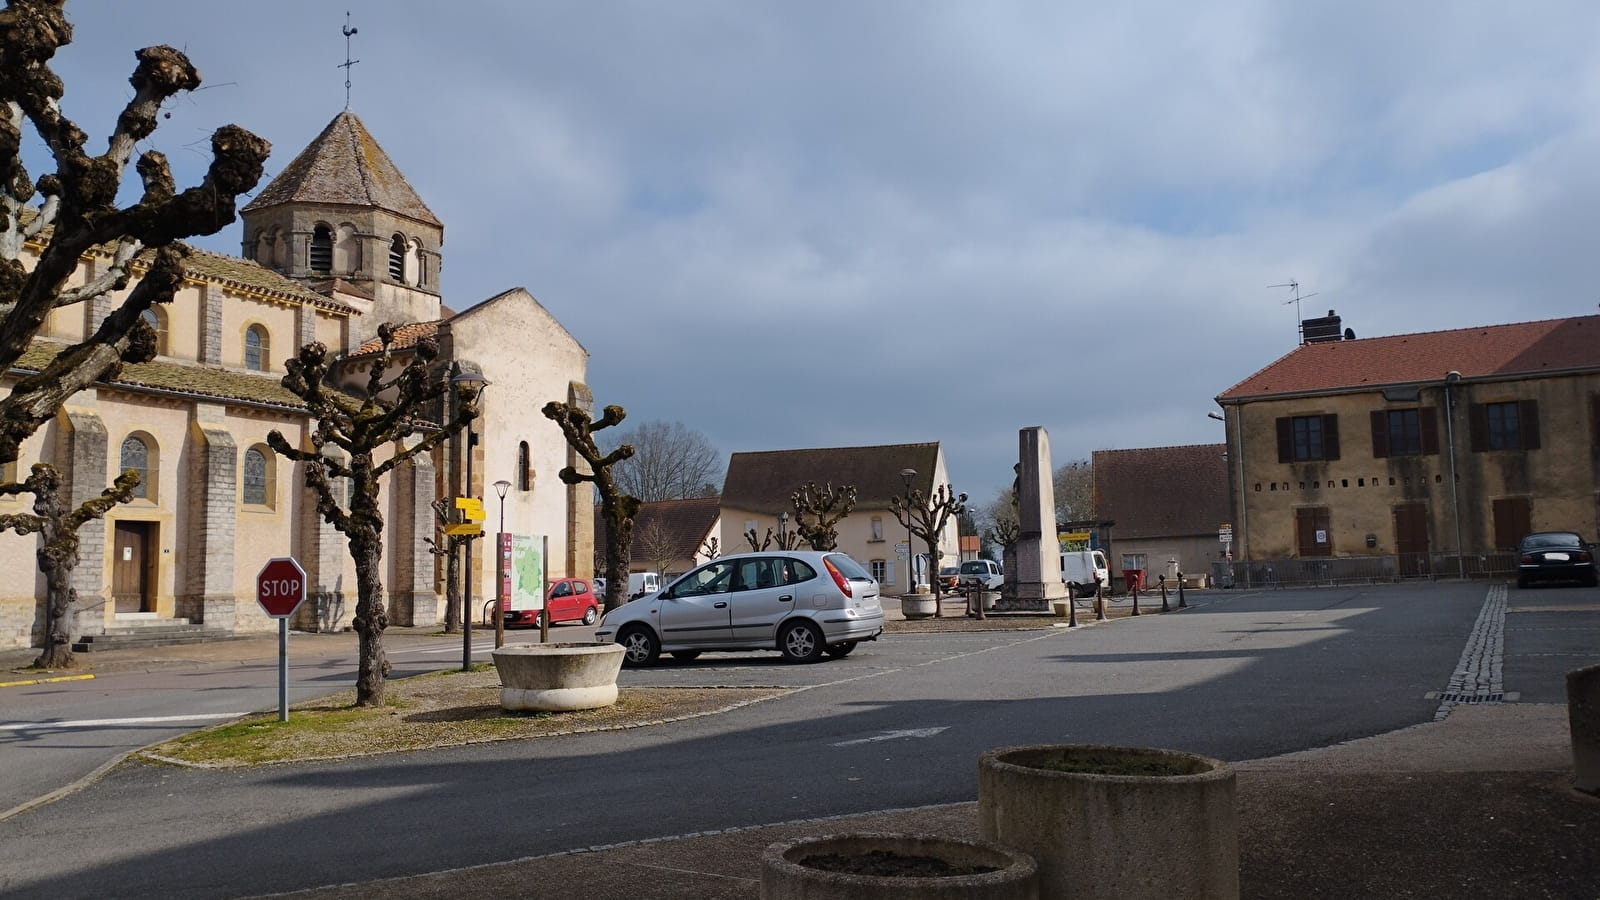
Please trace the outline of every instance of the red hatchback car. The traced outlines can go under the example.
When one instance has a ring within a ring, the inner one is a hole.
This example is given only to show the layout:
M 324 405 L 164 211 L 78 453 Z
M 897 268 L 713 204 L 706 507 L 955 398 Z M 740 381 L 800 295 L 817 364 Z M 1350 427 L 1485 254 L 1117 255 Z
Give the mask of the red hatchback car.
M 595 594 L 589 581 L 577 578 L 562 578 L 549 583 L 545 604 L 550 613 L 550 622 L 554 624 L 567 621 L 580 621 L 586 625 L 593 625 L 599 618 L 600 602 Z M 506 627 L 528 626 L 538 628 L 541 624 L 541 611 L 533 609 L 510 609 L 510 598 L 504 601 L 504 623 Z

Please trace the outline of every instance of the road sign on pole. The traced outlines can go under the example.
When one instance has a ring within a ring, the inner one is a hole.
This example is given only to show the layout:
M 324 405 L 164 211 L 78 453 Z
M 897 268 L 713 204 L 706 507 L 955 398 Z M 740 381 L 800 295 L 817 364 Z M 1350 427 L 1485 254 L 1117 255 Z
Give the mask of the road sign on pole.
M 258 603 L 268 616 L 279 619 L 285 619 L 292 615 L 306 597 L 306 575 L 299 563 L 291 557 L 270 559 L 259 572 L 256 585 Z
M 287 687 L 287 620 L 304 601 L 306 594 L 306 574 L 297 561 L 289 557 L 269 559 L 257 575 L 257 600 L 267 615 L 279 621 L 279 722 L 288 722 Z

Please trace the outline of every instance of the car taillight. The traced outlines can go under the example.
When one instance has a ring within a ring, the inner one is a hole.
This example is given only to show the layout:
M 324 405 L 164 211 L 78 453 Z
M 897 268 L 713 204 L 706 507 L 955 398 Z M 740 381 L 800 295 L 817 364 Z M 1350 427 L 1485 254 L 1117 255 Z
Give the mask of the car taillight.
M 833 580 L 845 597 L 849 598 L 853 598 L 853 593 L 848 579 L 829 561 L 824 558 L 823 562 L 826 568 Z
M 1587 551 L 1578 551 L 1572 555 L 1575 562 L 1590 562 L 1592 559 L 1592 554 Z

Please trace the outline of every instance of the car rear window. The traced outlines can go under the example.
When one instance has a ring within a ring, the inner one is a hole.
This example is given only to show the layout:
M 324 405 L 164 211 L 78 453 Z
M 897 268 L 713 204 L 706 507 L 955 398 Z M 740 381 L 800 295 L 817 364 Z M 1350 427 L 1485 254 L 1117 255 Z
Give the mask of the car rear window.
M 989 570 L 988 563 L 981 561 L 974 561 L 963 563 L 960 570 L 962 574 L 988 574 Z
M 849 556 L 842 554 L 831 554 L 824 558 L 835 566 L 837 570 L 849 580 L 872 580 L 872 576 Z
M 1528 547 L 1578 547 L 1583 543 L 1579 535 L 1572 533 L 1545 533 L 1531 535 L 1525 538 L 1523 544 Z

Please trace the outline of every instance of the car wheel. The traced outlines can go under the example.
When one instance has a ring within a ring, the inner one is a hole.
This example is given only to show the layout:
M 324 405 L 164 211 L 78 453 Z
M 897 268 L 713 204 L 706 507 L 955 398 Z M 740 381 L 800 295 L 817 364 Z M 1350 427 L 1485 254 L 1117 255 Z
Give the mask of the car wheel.
M 808 621 L 795 621 L 784 627 L 779 636 L 779 648 L 788 661 L 799 663 L 813 662 L 820 658 L 824 650 L 823 635 L 816 625 Z
M 660 653 L 660 643 L 652 631 L 645 626 L 634 626 L 621 631 L 616 641 L 624 647 L 624 664 L 631 667 L 647 666 L 656 663 Z
M 698 650 L 680 650 L 671 652 L 671 656 L 675 659 L 686 662 L 691 661 L 699 657 L 702 651 Z
M 598 620 L 598 611 L 596 607 L 592 605 L 586 608 L 582 622 L 585 625 L 592 625 Z
M 544 619 L 543 610 L 535 614 L 531 627 L 535 628 L 539 628 L 542 626 Z
M 827 647 L 825 651 L 830 657 L 837 658 L 842 658 L 848 656 L 857 646 L 856 642 L 850 641 L 836 644 Z

